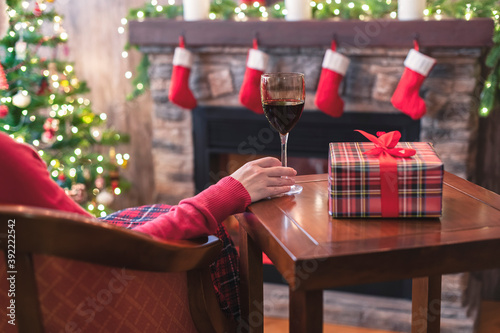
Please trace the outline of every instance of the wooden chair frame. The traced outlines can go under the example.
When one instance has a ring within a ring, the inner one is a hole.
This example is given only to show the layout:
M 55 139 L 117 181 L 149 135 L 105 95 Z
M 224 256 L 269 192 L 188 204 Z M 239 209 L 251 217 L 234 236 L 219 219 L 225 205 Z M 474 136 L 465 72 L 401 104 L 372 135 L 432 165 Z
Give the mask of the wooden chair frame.
M 235 330 L 235 323 L 227 318 L 222 312 L 217 301 L 210 276 L 209 264 L 213 262 L 221 251 L 222 243 L 217 237 L 211 236 L 195 240 L 166 241 L 77 214 L 52 210 L 22 206 L 9 205 L 0 207 L 0 234 L 8 235 L 8 220 L 15 220 L 16 283 L 16 312 L 19 332 L 40 333 L 44 332 L 39 300 L 33 295 L 38 295 L 32 258 L 32 254 L 44 254 L 101 265 L 153 272 L 187 272 L 189 307 L 194 324 L 199 332 L 230 332 Z M 1 249 L 7 259 L 8 241 L 0 241 Z

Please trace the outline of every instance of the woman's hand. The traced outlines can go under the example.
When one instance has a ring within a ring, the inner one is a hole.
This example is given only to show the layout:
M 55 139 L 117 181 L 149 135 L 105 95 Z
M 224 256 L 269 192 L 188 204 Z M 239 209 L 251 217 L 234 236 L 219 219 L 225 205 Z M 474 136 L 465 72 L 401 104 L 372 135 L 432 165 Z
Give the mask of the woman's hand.
M 242 184 L 248 192 L 251 198 L 251 201 L 254 202 L 270 196 L 281 194 L 289 191 L 291 186 L 295 183 L 294 177 L 297 173 L 293 168 L 281 166 L 281 162 L 277 159 L 272 157 L 267 157 L 249 162 L 244 165 L 232 174 L 230 175 Z

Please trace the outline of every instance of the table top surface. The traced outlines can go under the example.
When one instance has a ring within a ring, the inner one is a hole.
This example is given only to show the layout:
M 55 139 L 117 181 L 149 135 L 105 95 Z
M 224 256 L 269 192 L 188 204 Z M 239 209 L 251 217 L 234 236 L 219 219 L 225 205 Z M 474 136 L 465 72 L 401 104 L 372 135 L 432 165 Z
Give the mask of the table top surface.
M 382 218 L 360 219 L 334 219 L 328 213 L 328 183 L 326 174 L 301 176 L 295 178 L 304 188 L 301 194 L 260 201 L 250 206 L 249 211 L 240 223 L 252 238 L 269 257 L 291 286 L 299 287 L 296 272 L 301 268 L 306 271 L 311 284 L 300 281 L 300 288 L 333 287 L 343 285 L 431 275 L 500 267 L 500 196 L 449 173 L 445 173 L 443 189 L 443 213 L 441 218 L 413 219 L 386 219 Z M 378 278 L 373 279 L 374 272 Z

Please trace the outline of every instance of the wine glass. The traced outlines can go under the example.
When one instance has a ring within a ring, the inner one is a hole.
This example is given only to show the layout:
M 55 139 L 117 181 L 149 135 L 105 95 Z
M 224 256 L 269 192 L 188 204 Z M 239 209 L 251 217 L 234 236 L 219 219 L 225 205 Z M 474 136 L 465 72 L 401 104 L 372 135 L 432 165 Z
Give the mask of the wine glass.
M 305 99 L 305 87 L 304 74 L 300 73 L 266 73 L 261 76 L 261 99 L 263 108 L 265 115 L 272 127 L 279 132 L 281 141 L 281 158 L 282 166 L 287 167 L 287 148 L 288 134 L 298 121 L 303 111 Z M 302 186 L 298 185 L 293 185 L 291 190 L 284 194 L 299 194 L 302 190 Z

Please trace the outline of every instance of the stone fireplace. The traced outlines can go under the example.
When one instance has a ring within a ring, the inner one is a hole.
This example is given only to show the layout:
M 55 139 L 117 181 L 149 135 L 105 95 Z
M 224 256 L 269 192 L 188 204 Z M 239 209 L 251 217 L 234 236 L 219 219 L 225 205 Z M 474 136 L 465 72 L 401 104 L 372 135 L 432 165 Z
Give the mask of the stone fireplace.
M 151 20 L 143 22 L 130 22 L 130 42 L 140 46 L 141 51 L 148 54 L 151 66 L 149 71 L 154 108 L 152 112 L 154 175 L 156 201 L 174 204 L 183 198 L 190 196 L 229 172 L 231 160 L 220 163 L 219 155 L 277 155 L 279 147 L 277 134 L 270 129 L 263 115 L 257 115 L 240 105 L 238 95 L 245 71 L 247 52 L 253 37 L 257 36 L 261 49 L 270 56 L 268 71 L 297 71 L 305 73 L 307 93 L 305 111 L 295 130 L 291 131 L 289 145 L 290 155 L 302 158 L 327 158 L 328 147 L 319 145 L 331 141 L 358 141 L 353 129 L 372 131 L 397 129 L 402 131 L 404 140 L 432 142 L 445 165 L 445 170 L 467 179 L 474 172 L 475 142 L 477 135 L 477 106 L 483 71 L 482 65 L 486 48 L 490 45 L 493 25 L 489 20 L 466 21 L 400 22 L 249 22 L 188 22 Z M 403 62 L 416 36 L 422 52 L 437 59 L 437 63 L 424 83 L 420 93 L 427 105 L 427 114 L 419 121 L 414 121 L 391 106 L 390 99 L 404 70 Z M 480 286 L 470 273 L 443 277 L 443 332 L 474 332 Z M 336 50 L 351 58 L 351 63 L 339 91 L 345 102 L 344 115 L 336 119 L 323 114 L 313 105 L 324 53 L 335 33 L 339 46 Z M 172 69 L 173 50 L 181 33 L 185 37 L 186 47 L 194 53 L 195 62 L 191 70 L 190 85 L 200 107 L 192 111 L 182 109 L 169 102 L 167 95 Z M 403 314 L 401 299 L 390 305 L 392 315 L 375 316 L 370 324 L 363 320 L 375 312 L 360 312 L 358 320 L 345 322 L 345 314 L 354 310 L 345 303 L 343 312 L 336 307 L 331 321 L 348 324 L 404 331 L 409 327 L 409 310 Z M 305 31 L 314 31 L 313 35 L 305 35 Z

